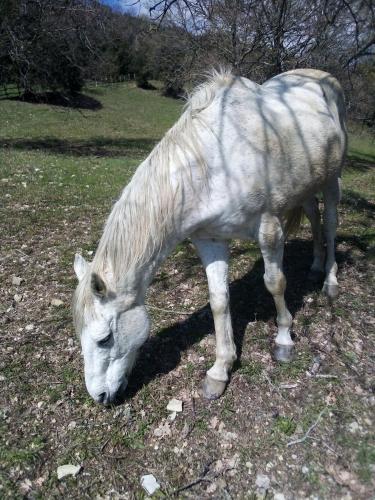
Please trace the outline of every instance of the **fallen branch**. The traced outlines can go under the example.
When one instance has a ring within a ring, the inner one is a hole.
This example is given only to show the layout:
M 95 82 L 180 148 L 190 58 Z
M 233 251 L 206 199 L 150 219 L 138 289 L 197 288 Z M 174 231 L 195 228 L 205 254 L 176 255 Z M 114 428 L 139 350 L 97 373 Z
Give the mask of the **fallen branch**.
M 287 447 L 304 442 L 307 438 L 308 439 L 310 434 L 315 428 L 319 423 L 324 413 L 326 412 L 327 408 L 327 407 L 320 412 L 316 421 L 310 426 L 305 434 L 302 438 L 296 440 L 290 441 L 291 442 L 287 443 Z
M 174 494 L 177 494 L 198 484 L 201 482 L 212 482 L 212 480 L 207 478 L 201 477 L 191 482 L 186 485 L 181 487 L 176 490 L 175 490 Z
M 187 484 L 177 489 L 172 494 L 176 495 L 182 491 L 183 491 L 192 487 L 202 482 L 212 482 L 212 479 L 209 479 L 205 477 L 209 472 L 211 466 L 215 461 L 216 463 L 216 459 L 213 460 L 207 463 L 202 472 L 201 476 Z

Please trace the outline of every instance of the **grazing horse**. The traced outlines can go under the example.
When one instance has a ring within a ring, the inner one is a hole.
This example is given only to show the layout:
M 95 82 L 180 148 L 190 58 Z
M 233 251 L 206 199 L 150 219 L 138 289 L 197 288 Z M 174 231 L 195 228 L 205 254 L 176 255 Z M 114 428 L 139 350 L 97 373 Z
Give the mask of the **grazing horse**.
M 216 334 L 216 361 L 207 373 L 203 387 L 204 396 L 211 399 L 219 397 L 225 389 L 236 354 L 229 305 L 228 268 L 228 241 L 233 238 L 257 240 L 265 263 L 264 283 L 275 301 L 278 328 L 274 356 L 280 360 L 288 360 L 294 344 L 290 334 L 292 319 L 284 300 L 286 281 L 282 268 L 284 244 L 287 233 L 303 208 L 311 222 L 314 244 L 313 272 L 325 271 L 324 290 L 330 297 L 336 296 L 338 289 L 334 244 L 337 220 L 337 207 L 340 197 L 340 177 L 347 144 L 344 97 L 339 82 L 328 73 L 310 69 L 302 69 L 283 73 L 260 85 L 225 71 L 216 72 L 192 94 L 181 117 L 142 163 L 112 209 L 92 263 L 87 263 L 82 256 L 76 255 L 74 268 L 79 281 L 73 304 L 75 326 L 81 340 L 87 390 L 96 401 L 105 404 L 121 402 L 138 351 L 149 335 L 150 324 L 145 305 L 146 290 L 159 266 L 181 240 L 189 237 L 197 249 L 206 271 Z M 326 247 L 324 252 L 319 210 L 314 194 L 322 191 L 324 203 L 323 225 Z

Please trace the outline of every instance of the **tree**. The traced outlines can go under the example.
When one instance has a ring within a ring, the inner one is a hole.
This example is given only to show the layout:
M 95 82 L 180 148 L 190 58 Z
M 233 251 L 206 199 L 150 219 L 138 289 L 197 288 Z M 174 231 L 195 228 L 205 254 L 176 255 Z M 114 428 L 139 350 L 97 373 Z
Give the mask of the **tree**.
M 61 89 L 73 92 L 80 90 L 83 84 L 84 72 L 88 60 L 96 57 L 100 33 L 103 23 L 103 10 L 96 1 L 84 0 L 6 0 L 0 4 L 0 62 L 2 69 L 0 77 L 3 84 L 10 80 L 16 83 L 25 94 L 31 93 L 39 87 L 55 90 Z

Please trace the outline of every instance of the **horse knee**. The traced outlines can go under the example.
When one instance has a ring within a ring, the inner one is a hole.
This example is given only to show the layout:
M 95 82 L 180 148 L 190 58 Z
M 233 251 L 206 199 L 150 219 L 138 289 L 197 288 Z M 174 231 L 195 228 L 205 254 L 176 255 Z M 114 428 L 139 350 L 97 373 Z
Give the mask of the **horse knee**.
M 229 295 L 227 291 L 219 291 L 215 292 L 210 293 L 210 303 L 213 314 L 223 314 L 227 311 L 229 300 Z

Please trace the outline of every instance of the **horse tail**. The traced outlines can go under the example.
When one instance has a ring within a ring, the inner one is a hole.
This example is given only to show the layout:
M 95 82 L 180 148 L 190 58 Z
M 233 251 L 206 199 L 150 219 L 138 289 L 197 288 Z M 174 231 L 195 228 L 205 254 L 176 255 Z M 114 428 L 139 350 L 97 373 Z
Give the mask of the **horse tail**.
M 302 206 L 298 206 L 290 210 L 286 213 L 286 220 L 284 228 L 285 237 L 287 238 L 291 234 L 293 234 L 297 232 L 301 224 L 303 219 L 304 213 Z

